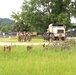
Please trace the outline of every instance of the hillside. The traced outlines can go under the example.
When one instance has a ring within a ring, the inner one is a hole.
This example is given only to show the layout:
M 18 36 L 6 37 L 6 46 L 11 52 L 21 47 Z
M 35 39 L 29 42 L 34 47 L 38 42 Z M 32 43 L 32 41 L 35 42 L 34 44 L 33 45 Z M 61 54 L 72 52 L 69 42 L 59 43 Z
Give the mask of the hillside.
M 4 26 L 5 25 L 9 26 L 14 24 L 16 22 L 12 20 L 7 18 L 0 18 L 0 26 Z

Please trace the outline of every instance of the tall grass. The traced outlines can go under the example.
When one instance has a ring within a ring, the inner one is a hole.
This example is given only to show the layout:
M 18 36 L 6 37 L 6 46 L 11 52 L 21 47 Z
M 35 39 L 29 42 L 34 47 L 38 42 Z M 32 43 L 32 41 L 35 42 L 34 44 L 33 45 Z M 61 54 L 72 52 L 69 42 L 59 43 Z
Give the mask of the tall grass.
M 5 52 L 3 51 L 3 47 L 0 47 L 0 75 L 76 75 L 76 52 L 75 50 L 76 48 L 72 48 L 71 50 L 66 50 L 62 52 L 58 49 L 54 49 L 44 50 L 42 46 L 36 46 L 31 49 L 33 50 L 27 51 L 26 46 L 15 46 L 17 47 L 12 46 L 12 51 L 10 52 Z

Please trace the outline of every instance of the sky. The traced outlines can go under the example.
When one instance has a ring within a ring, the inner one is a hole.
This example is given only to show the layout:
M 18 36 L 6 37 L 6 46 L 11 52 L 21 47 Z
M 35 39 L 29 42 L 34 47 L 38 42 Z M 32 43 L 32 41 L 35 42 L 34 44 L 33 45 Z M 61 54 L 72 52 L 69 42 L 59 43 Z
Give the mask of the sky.
M 21 12 L 21 7 L 23 3 L 24 0 L 0 0 L 0 18 L 11 18 L 12 13 L 13 11 L 17 11 Z M 74 23 L 76 23 L 76 19 L 72 18 L 71 17 L 71 22 Z
M 12 13 L 13 11 L 17 11 L 21 12 L 21 8 L 23 1 L 24 0 L 0 0 L 0 18 L 11 18 Z
M 71 19 L 71 23 L 76 23 L 76 18 L 72 17 Z

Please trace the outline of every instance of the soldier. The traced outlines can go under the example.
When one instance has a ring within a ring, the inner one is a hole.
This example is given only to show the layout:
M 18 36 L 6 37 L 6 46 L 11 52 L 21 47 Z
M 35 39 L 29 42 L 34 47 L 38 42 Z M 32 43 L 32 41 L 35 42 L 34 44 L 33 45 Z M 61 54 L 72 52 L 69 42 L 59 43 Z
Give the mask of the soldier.
M 20 30 L 18 33 L 18 40 L 20 43 Z
M 11 46 L 5 45 L 4 48 L 4 52 L 9 51 L 11 51 Z
M 20 43 L 23 39 L 23 35 L 22 32 L 19 31 L 18 34 L 18 40 Z
M 49 33 L 44 33 L 43 35 L 43 39 L 49 41 L 50 40 L 50 36 Z
M 31 41 L 31 33 L 29 32 L 27 32 L 27 40 L 30 41 Z
M 27 39 L 26 36 L 27 38 L 26 33 L 26 32 L 24 32 L 23 37 L 24 43 Z

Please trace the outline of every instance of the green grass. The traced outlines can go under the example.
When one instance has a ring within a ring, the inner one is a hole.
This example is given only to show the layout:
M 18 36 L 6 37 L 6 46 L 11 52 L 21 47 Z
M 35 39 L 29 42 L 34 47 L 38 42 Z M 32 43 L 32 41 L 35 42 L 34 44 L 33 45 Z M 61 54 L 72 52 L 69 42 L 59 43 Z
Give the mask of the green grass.
M 26 46 L 18 46 L 14 47 L 13 45 L 12 50 L 11 52 L 5 52 L 3 51 L 3 47 L 0 47 L 0 75 L 76 75 L 76 50 L 75 50 L 76 48 L 73 48 L 69 50 L 66 50 L 62 52 L 58 49 L 46 50 L 44 50 L 42 46 L 37 46 L 33 47 L 31 51 L 27 51 Z
M 16 37 L 12 37 L 14 38 L 0 38 L 0 42 L 18 42 L 18 38 Z M 33 37 L 30 42 L 43 42 L 45 41 L 41 38 L 43 37 Z M 26 42 L 28 42 L 27 40 Z
M 18 42 L 17 36 L 16 38 L 0 38 L 0 42 Z

